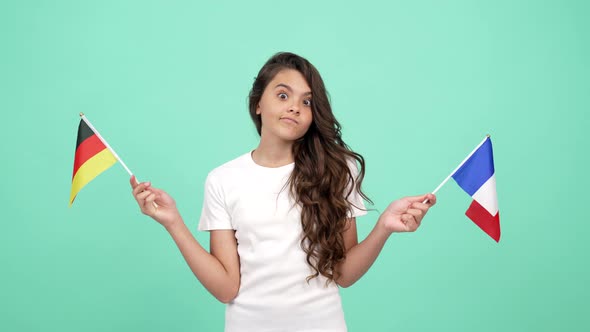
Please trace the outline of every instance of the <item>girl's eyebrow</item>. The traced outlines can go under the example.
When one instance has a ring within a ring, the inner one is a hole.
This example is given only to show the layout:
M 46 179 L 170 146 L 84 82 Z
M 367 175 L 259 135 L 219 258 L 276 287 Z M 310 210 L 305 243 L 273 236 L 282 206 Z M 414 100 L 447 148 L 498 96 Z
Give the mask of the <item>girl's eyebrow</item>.
M 280 83 L 275 86 L 275 89 L 279 87 L 282 87 L 290 91 L 291 92 L 293 92 L 293 90 L 289 85 L 282 83 Z M 312 95 L 311 91 L 307 92 L 302 95 Z

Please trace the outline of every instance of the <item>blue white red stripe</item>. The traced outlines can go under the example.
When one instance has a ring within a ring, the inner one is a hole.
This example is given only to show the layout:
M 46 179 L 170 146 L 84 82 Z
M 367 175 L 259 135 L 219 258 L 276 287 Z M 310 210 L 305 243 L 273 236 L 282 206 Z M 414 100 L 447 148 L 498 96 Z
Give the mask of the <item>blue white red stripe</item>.
M 499 213 L 496 188 L 496 184 L 492 145 L 491 139 L 487 137 L 477 150 L 451 175 L 459 186 L 473 198 L 473 201 L 466 212 L 466 215 L 485 232 L 497 242 L 499 241 L 500 237 Z

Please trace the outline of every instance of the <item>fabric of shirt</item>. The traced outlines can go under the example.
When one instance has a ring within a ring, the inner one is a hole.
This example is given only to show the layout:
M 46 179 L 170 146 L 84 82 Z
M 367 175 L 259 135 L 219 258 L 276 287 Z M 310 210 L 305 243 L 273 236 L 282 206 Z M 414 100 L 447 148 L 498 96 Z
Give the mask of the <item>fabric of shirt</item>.
M 327 278 L 321 276 L 305 281 L 312 271 L 306 260 L 306 255 L 301 247 L 302 231 L 300 207 L 294 203 L 286 184 L 293 169 L 294 163 L 275 168 L 263 167 L 254 162 L 249 152 L 211 171 L 206 180 L 203 206 L 198 230 L 211 230 L 234 229 L 237 241 L 241 278 L 239 292 L 235 299 L 226 306 L 225 332 L 263 332 L 270 331 L 315 332 L 341 332 L 347 330 L 344 318 L 338 286 L 333 282 L 326 285 Z M 352 218 L 365 214 L 363 200 L 354 190 L 348 199 L 353 205 Z M 355 164 L 351 169 L 355 178 L 358 171 Z

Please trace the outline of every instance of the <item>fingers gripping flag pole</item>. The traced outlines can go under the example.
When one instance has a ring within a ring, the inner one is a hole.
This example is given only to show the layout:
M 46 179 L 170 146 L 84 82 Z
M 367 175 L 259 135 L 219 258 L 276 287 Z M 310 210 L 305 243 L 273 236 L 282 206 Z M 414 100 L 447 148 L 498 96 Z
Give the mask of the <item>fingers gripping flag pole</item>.
M 493 159 L 493 153 L 492 144 L 489 134 L 484 139 L 433 192 L 434 194 L 452 177 L 463 190 L 474 199 L 465 214 L 479 227 L 497 242 L 499 242 L 501 233 L 500 231 L 499 214 L 496 187 L 495 171 Z
M 131 177 L 132 173 L 125 164 L 84 115 L 80 113 L 81 120 L 79 125 L 72 180 L 72 185 L 69 203 L 70 207 L 80 190 L 97 176 L 119 161 Z

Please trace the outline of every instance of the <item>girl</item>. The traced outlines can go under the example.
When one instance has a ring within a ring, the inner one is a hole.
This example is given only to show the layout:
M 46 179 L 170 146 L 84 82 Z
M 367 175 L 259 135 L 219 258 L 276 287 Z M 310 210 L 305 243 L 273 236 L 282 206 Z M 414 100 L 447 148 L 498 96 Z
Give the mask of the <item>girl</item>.
M 365 214 L 363 199 L 368 200 L 361 188 L 365 170 L 363 157 L 349 149 L 341 138 L 340 125 L 333 115 L 323 81 L 315 67 L 305 59 L 292 53 L 278 53 L 269 59 L 258 73 L 249 96 L 249 112 L 261 138 L 257 148 L 211 171 L 207 177 L 199 229 L 210 231 L 210 253 L 200 245 L 186 226 L 172 198 L 162 190 L 152 187 L 148 181 L 137 184 L 134 177 L 130 179 L 134 195 L 143 213 L 151 217 L 164 226 L 176 243 L 189 266 L 200 282 L 220 301 L 226 304 L 225 331 L 346 331 L 338 286 L 347 288 L 364 275 L 375 260 L 389 236 L 395 232 L 413 232 L 418 228 L 425 214 L 437 199 L 431 194 L 403 198 L 391 203 L 381 215 L 374 228 L 364 241 L 358 244 L 355 217 Z

